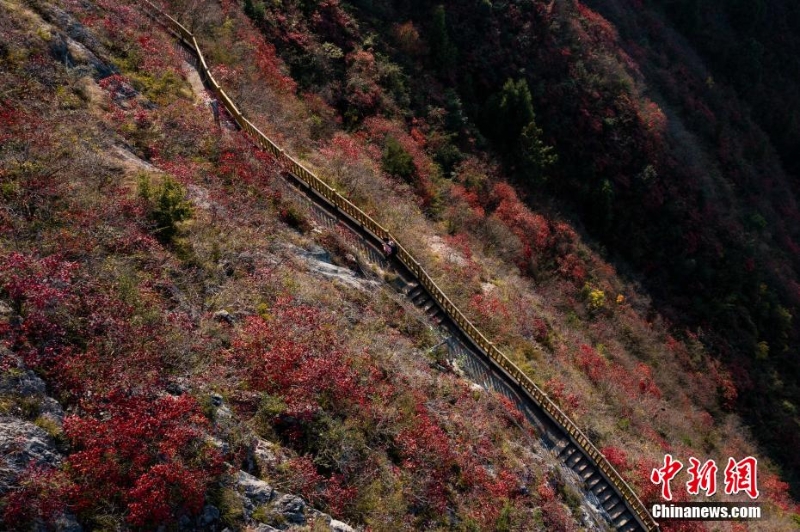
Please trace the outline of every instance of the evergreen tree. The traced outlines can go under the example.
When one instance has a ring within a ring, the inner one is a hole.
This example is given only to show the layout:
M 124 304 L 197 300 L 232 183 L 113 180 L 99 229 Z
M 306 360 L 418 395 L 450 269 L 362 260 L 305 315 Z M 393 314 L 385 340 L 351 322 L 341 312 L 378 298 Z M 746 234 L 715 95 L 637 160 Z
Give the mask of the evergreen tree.
M 442 75 L 449 75 L 455 66 L 457 57 L 457 49 L 450 39 L 447 26 L 445 9 L 443 5 L 439 5 L 434 8 L 432 15 L 432 25 L 430 37 L 430 42 L 432 58 L 435 66 Z
M 517 141 L 524 128 L 535 119 L 530 91 L 525 78 L 515 81 L 508 79 L 499 93 L 492 96 L 489 100 L 484 110 L 484 123 L 488 136 L 497 142 L 502 150 L 509 152 L 513 151 Z
M 412 182 L 416 174 L 416 169 L 412 157 L 394 137 L 388 137 L 383 151 L 382 164 L 384 170 L 390 175 L 404 179 L 408 182 Z
M 542 131 L 537 125 L 533 119 L 523 128 L 518 141 L 519 158 L 521 166 L 521 170 L 525 178 L 537 183 L 542 183 L 546 182 L 548 177 L 547 173 L 558 161 L 557 155 L 553 147 L 546 144 L 542 139 Z

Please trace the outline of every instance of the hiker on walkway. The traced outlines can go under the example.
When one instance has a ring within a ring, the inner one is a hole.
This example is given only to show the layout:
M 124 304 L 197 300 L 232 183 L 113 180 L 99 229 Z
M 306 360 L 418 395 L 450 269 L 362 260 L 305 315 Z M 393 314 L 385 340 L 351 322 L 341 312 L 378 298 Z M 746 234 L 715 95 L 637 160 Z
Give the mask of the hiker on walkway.
M 217 127 L 220 127 L 220 116 L 219 103 L 217 99 L 212 99 L 210 103 L 211 108 L 215 123 Z
M 397 250 L 397 244 L 391 239 L 385 239 L 383 245 L 383 251 L 386 258 L 387 259 L 391 258 L 396 254 Z

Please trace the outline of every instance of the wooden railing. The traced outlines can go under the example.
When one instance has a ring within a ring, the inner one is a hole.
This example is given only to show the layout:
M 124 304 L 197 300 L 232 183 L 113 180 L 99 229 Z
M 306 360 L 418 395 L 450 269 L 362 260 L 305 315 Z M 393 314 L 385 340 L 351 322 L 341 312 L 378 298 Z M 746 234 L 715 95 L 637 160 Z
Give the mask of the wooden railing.
M 214 78 L 193 34 L 173 18 L 147 0 L 142 0 L 149 14 L 185 43 L 197 56 L 200 73 L 218 99 L 239 127 L 249 135 L 256 145 L 272 154 L 290 172 L 327 201 L 330 206 L 344 213 L 379 240 L 392 239 L 398 243 L 397 257 L 427 291 L 452 321 L 465 335 L 525 391 L 533 402 L 541 408 L 597 466 L 624 501 L 642 527 L 649 532 L 660 528 L 635 493 L 608 461 L 575 424 L 540 388 L 474 326 L 452 302 L 412 255 L 382 226 L 290 156 L 243 116 L 241 112 Z

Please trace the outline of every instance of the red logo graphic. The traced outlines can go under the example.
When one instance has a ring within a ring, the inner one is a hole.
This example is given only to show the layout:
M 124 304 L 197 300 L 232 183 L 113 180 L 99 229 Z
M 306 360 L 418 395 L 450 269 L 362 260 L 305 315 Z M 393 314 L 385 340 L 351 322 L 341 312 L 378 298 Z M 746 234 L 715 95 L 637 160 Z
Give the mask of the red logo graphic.
M 759 494 L 757 487 L 757 459 L 753 457 L 747 457 L 737 463 L 732 457 L 729 460 L 724 472 L 725 480 L 725 494 L 736 494 L 743 491 L 752 499 L 756 499 Z
M 670 454 L 664 456 L 664 466 L 661 468 L 653 469 L 651 473 L 650 480 L 655 484 L 662 484 L 662 497 L 666 500 L 672 500 L 672 494 L 670 484 L 671 481 L 683 467 L 683 465 L 680 461 L 674 460 Z
M 744 491 L 751 499 L 756 499 L 759 495 L 757 484 L 757 459 L 753 457 L 747 457 L 738 462 L 731 456 L 724 471 L 724 492 L 728 495 L 734 495 Z M 717 476 L 718 468 L 714 460 L 709 460 L 702 464 L 696 457 L 690 457 L 687 472 L 690 478 L 686 483 L 687 491 L 689 495 L 697 495 L 703 490 L 706 496 L 713 496 L 717 490 Z M 650 476 L 650 481 L 657 485 L 661 485 L 662 498 L 669 501 L 673 500 L 670 483 L 677 475 L 684 466 L 681 462 L 675 459 L 669 454 L 665 454 L 663 467 L 653 469 Z
M 687 487 L 687 492 L 692 495 L 697 495 L 701 489 L 706 492 L 706 496 L 713 496 L 716 492 L 716 474 L 718 469 L 714 460 L 708 460 L 701 467 L 699 459 L 689 457 L 690 466 L 687 471 L 692 478 L 686 483 Z

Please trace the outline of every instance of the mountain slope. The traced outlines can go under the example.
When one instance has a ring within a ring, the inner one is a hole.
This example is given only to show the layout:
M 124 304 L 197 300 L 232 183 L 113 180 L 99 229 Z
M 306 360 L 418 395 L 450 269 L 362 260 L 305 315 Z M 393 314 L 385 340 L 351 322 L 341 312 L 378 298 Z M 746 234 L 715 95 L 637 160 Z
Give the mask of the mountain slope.
M 798 427 L 797 404 L 797 266 L 797 207 L 789 135 L 777 125 L 775 117 L 792 118 L 792 59 L 787 54 L 792 37 L 788 29 L 768 40 L 766 27 L 788 11 L 781 1 L 720 9 L 695 2 L 676 3 L 699 14 L 688 36 L 719 35 L 693 49 L 654 3 L 600 1 L 590 4 L 612 22 L 578 1 L 490 3 L 369 2 L 267 5 L 256 2 L 250 14 L 286 62 L 302 89 L 314 91 L 340 112 L 345 123 L 377 145 L 399 135 L 379 125 L 371 116 L 400 118 L 445 176 L 458 178 L 460 161 L 494 152 L 504 175 L 513 179 L 527 195 L 526 203 L 544 211 L 560 210 L 602 245 L 606 255 L 649 289 L 660 311 L 679 330 L 702 331 L 703 344 L 730 370 L 740 391 L 738 406 L 772 455 L 780 460 L 790 480 L 795 478 Z M 437 205 L 440 184 L 431 185 L 431 171 L 422 164 L 409 174 L 383 158 L 384 170 L 413 183 L 420 200 L 434 218 L 446 218 Z M 731 66 L 738 45 L 760 47 L 758 37 L 768 44 L 755 83 L 746 84 L 747 75 Z M 543 277 L 549 269 L 535 243 L 523 237 L 513 261 Z M 482 183 L 466 183 L 466 198 L 490 216 L 498 204 Z M 764 71 L 771 69 L 787 83 L 766 83 L 775 90 L 764 94 Z M 743 28 L 748 10 L 764 14 Z M 781 28 L 791 28 L 792 16 L 782 18 Z M 403 148 L 414 154 L 411 138 Z
M 221 508 L 231 484 L 214 451 L 204 455 L 203 433 L 214 432 L 231 467 L 249 467 L 254 435 L 281 443 L 290 459 L 260 473 L 299 492 L 338 516 L 378 529 L 454 527 L 549 529 L 589 526 L 567 479 L 532 447 L 497 400 L 448 375 L 431 372 L 422 354 L 438 343 L 418 320 L 386 291 L 367 284 L 361 289 L 326 283 L 304 270 L 286 242 L 308 247 L 311 237 L 347 261 L 348 247 L 333 234 L 297 233 L 284 224 L 308 231 L 309 221 L 270 186 L 278 169 L 237 134 L 214 128 L 211 114 L 189 90 L 180 56 L 168 38 L 128 5 L 65 4 L 85 26 L 64 24 L 123 75 L 111 78 L 94 66 L 105 94 L 87 82 L 59 76 L 79 74 L 84 63 L 29 28 L 30 18 L 17 4 L 3 3 L 17 26 L 4 52 L 8 122 L 3 166 L 9 205 L 5 219 L 3 296 L 12 303 L 7 324 L 14 353 L 45 376 L 71 415 L 65 429 L 73 462 L 98 449 L 81 438 L 81 422 L 113 429 L 122 412 L 153 415 L 123 397 L 155 399 L 177 386 L 203 404 L 218 390 L 233 407 L 235 429 L 194 416 L 200 409 L 186 397 L 183 415 L 171 418 L 194 443 L 182 452 L 168 451 L 168 465 L 198 474 L 189 478 Z M 519 124 L 528 144 L 499 150 L 494 161 L 478 148 L 516 139 L 492 128 L 445 90 L 458 47 L 450 8 L 431 17 L 438 37 L 423 38 L 414 24 L 397 23 L 389 32 L 405 53 L 427 63 L 396 67 L 365 21 L 335 2 L 298 6 L 288 3 L 272 13 L 281 32 L 266 44 L 234 3 L 173 4 L 169 7 L 197 34 L 218 78 L 253 121 L 401 236 L 457 303 L 575 418 L 645 498 L 656 495 L 648 474 L 667 452 L 724 459 L 752 454 L 762 457 L 761 486 L 774 512 L 769 527 L 789 529 L 793 503 L 732 412 L 737 391 L 725 369 L 703 351 L 705 337 L 689 332 L 679 341 L 637 286 L 625 282 L 551 209 L 531 212 L 502 177 L 522 159 L 546 186 L 556 176 L 545 132 Z M 88 523 L 162 521 L 197 512 L 196 500 L 174 500 L 162 515 L 137 515 L 137 482 L 179 487 L 186 477 L 155 477 L 158 456 L 135 477 L 121 479 L 101 505 L 74 498 L 74 486 L 93 478 L 74 476 L 75 468 L 55 473 L 66 488 L 60 500 Z M 498 76 L 497 97 L 487 96 L 496 114 L 534 101 L 536 91 Z M 138 154 L 107 169 L 88 154 L 111 153 L 108 134 Z M 31 471 L 22 482 L 44 515 L 53 507 L 43 482 Z M 327 87 L 301 77 L 304 53 L 316 58 L 308 72 L 344 73 Z M 422 79 L 442 103 L 413 118 L 405 105 L 423 105 L 428 89 L 404 88 Z M 39 137 L 64 127 L 56 139 L 84 139 L 83 151 Z M 32 106 L 48 121 L 36 128 L 20 109 Z M 371 4 L 381 16 L 403 18 L 384 4 Z M 251 15 L 268 17 L 263 4 L 244 4 Z M 64 20 L 45 3 L 37 8 L 51 20 Z M 289 44 L 302 51 L 298 60 L 286 55 Z M 326 38 L 304 29 L 311 22 Z M 575 517 L 557 499 L 569 500 Z M 166 424 L 156 435 L 171 438 Z M 345 99 L 337 103 L 336 80 Z M 528 12 L 547 15 L 546 5 Z

